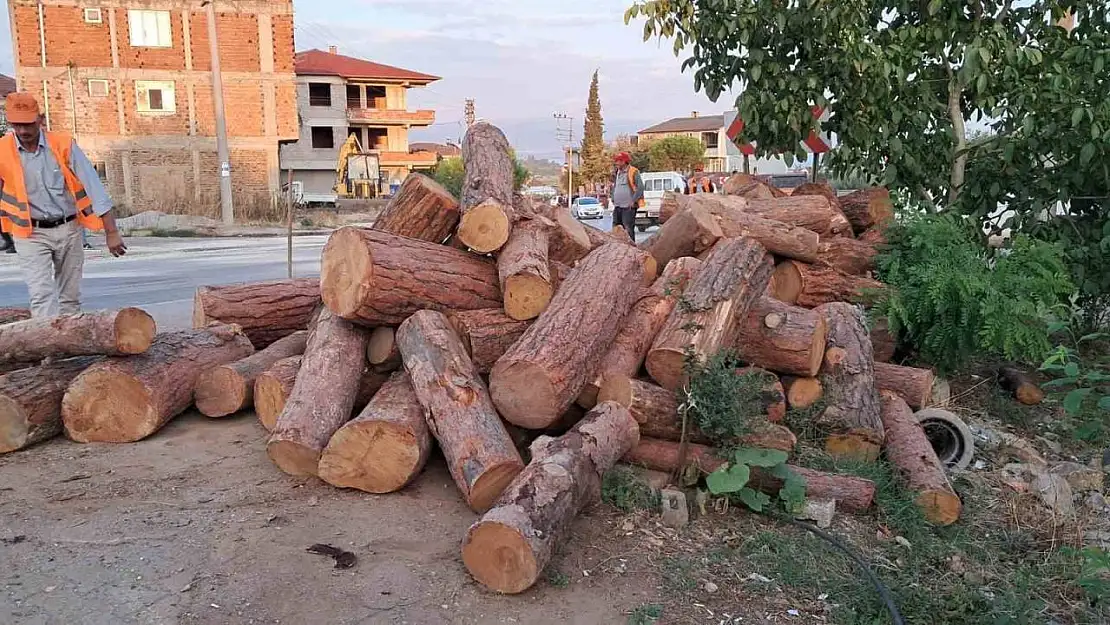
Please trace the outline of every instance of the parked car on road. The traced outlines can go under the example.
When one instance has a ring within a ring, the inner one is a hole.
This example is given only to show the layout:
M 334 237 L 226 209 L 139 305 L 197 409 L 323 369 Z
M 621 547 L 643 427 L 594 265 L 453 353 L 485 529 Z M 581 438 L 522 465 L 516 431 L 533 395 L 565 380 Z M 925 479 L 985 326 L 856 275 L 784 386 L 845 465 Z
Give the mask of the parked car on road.
M 575 199 L 572 205 L 572 214 L 575 218 L 582 219 L 602 219 L 604 216 L 603 204 L 595 197 L 583 196 Z

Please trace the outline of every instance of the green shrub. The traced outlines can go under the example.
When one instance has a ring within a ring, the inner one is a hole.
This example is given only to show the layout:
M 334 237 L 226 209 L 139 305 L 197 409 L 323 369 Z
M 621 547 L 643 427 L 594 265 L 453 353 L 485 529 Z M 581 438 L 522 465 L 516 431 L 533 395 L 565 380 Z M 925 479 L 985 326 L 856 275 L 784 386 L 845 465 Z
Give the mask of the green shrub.
M 441 160 L 436 166 L 432 174 L 433 178 L 447 190 L 457 199 L 461 199 L 462 186 L 465 178 L 465 171 L 463 162 L 461 157 L 449 157 Z M 514 191 L 518 191 L 523 188 L 531 176 L 530 172 L 513 152 L 513 162 Z

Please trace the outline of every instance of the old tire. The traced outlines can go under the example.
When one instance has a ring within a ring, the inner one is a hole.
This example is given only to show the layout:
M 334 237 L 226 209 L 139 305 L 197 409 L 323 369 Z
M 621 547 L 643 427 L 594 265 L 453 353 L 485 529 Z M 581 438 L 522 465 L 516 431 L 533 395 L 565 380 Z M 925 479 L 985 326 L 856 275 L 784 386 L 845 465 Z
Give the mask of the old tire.
M 940 460 L 948 470 L 964 470 L 968 468 L 974 455 L 974 438 L 968 426 L 954 413 L 938 408 L 926 408 L 919 411 L 914 415 L 925 431 L 926 435 Z

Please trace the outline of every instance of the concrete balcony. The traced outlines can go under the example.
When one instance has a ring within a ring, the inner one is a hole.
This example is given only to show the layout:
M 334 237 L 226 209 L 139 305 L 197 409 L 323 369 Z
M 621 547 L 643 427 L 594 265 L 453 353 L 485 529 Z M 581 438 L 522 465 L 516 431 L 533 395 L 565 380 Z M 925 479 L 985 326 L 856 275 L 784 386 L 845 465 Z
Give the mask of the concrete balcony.
M 356 124 L 391 125 L 418 126 L 431 126 L 435 121 L 435 110 L 420 110 L 414 111 L 372 108 L 348 107 L 347 112 L 349 123 Z

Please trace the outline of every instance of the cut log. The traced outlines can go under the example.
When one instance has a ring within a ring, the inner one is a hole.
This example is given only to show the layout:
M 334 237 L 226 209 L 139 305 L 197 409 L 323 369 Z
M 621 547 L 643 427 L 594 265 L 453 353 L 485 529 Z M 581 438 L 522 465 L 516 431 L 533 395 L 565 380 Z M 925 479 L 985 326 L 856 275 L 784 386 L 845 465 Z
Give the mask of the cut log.
M 554 207 L 545 214 L 554 224 L 550 230 L 548 245 L 549 249 L 548 253 L 549 259 L 570 266 L 586 256 L 593 248 L 590 237 L 583 225 L 571 216 L 569 210 L 565 207 Z
M 254 385 L 257 378 L 280 360 L 304 353 L 308 332 L 302 331 L 278 340 L 265 349 L 239 361 L 216 367 L 202 372 L 197 381 L 195 392 L 195 403 L 199 412 L 210 417 L 222 417 L 235 413 L 252 405 Z
M 788 260 L 780 263 L 775 268 L 772 283 L 773 298 L 807 308 L 814 308 L 826 303 L 868 301 L 874 297 L 874 292 L 882 289 L 883 285 L 879 282 L 865 277 L 848 275 L 832 268 L 813 265 Z
M 680 388 L 686 378 L 687 357 L 692 355 L 698 362 L 704 362 L 720 350 L 734 345 L 736 319 L 744 318 L 755 301 L 765 290 L 773 269 L 772 258 L 760 244 L 749 239 L 723 239 L 713 250 L 702 267 L 687 286 L 682 298 L 657 336 L 645 360 L 646 368 L 653 379 L 663 387 L 672 390 Z
M 877 226 L 867 230 L 858 236 L 858 240 L 873 245 L 878 249 L 887 244 L 887 241 L 885 233 L 885 226 Z
M 912 409 L 917 410 L 927 407 L 930 403 L 935 377 L 933 370 L 889 364 L 877 361 L 874 366 L 875 384 L 880 391 L 889 390 L 901 397 Z
M 203 286 L 198 288 L 194 296 L 193 327 L 200 329 L 214 323 L 239 325 L 256 349 L 263 349 L 275 341 L 295 332 L 308 328 L 320 304 L 320 280 L 313 278 L 307 278 L 216 286 Z
M 1045 393 L 1029 374 L 1023 371 L 1015 365 L 1005 365 L 999 368 L 997 377 L 999 385 L 1021 403 L 1025 405 L 1038 405 L 1045 399 Z
M 0 454 L 16 451 L 57 436 L 63 429 L 61 407 L 64 394 L 70 384 L 80 373 L 101 359 L 94 356 L 85 356 L 16 371 L 0 377 Z
M 876 362 L 889 362 L 894 356 L 897 345 L 896 337 L 890 332 L 888 322 L 886 318 L 873 319 L 869 333 L 873 346 L 874 358 Z
M 690 196 L 685 196 L 679 193 L 671 192 L 665 192 L 661 200 L 659 220 L 659 224 L 664 224 L 670 219 L 674 217 L 680 210 L 679 202 L 684 198 Z
M 279 360 L 268 370 L 260 375 L 255 382 L 254 391 L 255 412 L 264 428 L 268 431 L 273 430 L 293 390 L 296 378 L 302 363 L 302 355 Z M 368 367 L 362 373 L 358 382 L 358 388 L 352 410 L 353 414 L 361 411 L 368 403 L 390 376 L 389 372 L 384 372 Z
M 553 260 L 549 262 L 549 272 L 551 277 L 553 290 L 556 291 L 570 274 L 573 269 L 565 264 Z
M 781 380 L 785 390 L 787 403 L 790 409 L 803 410 L 814 405 L 823 398 L 823 388 L 819 379 L 814 377 L 802 377 L 784 376 Z
M 111 357 L 89 367 L 74 379 L 65 394 L 62 405 L 63 420 L 67 436 L 77 442 L 135 442 L 153 434 L 173 418 L 193 405 L 195 384 L 201 373 L 212 368 L 239 360 L 254 352 L 250 342 L 237 326 L 212 326 L 203 329 L 159 334 L 145 353 L 124 357 Z
M 842 237 L 837 237 L 821 241 L 817 252 L 816 264 L 832 268 L 849 275 L 863 275 L 873 270 L 875 261 L 878 251 L 873 244 L 861 240 Z
M 833 456 L 871 462 L 877 460 L 883 440 L 883 431 L 878 391 L 875 382 L 872 348 L 861 310 L 849 304 L 833 303 L 819 307 L 816 312 L 825 316 L 828 327 L 828 346 L 820 377 L 825 393 L 827 406 L 817 423 L 829 431 L 824 448 Z
M 488 374 L 498 359 L 521 337 L 531 324 L 531 321 L 519 321 L 511 318 L 500 308 L 452 312 L 448 317 L 478 372 L 483 375 Z
M 395 340 L 395 329 L 389 326 L 382 326 L 374 329 L 370 334 L 367 343 L 367 361 L 378 372 L 393 372 L 401 366 L 401 356 Z
M 894 392 L 884 390 L 881 395 L 882 419 L 886 434 L 884 449 L 887 458 L 899 471 L 911 492 L 915 493 L 915 502 L 927 520 L 937 525 L 947 526 L 959 519 L 962 505 L 946 476 L 944 466 L 938 458 L 924 430 L 905 401 Z
M 541 437 L 532 444 L 532 460 L 487 513 L 469 529 L 462 547 L 462 558 L 470 574 L 483 585 L 497 592 L 512 594 L 523 592 L 537 581 L 557 547 L 566 540 L 573 520 L 581 509 L 599 500 L 602 475 L 639 441 L 638 427 L 626 409 L 609 403 L 598 406 L 567 434 L 558 438 Z
M 384 210 L 375 221 L 371 228 L 397 235 L 439 244 L 444 242 L 455 230 L 460 218 L 459 204 L 449 191 L 433 179 L 418 173 L 413 173 L 408 175 L 397 192 Z
M 712 247 L 722 236 L 722 232 L 712 214 L 700 207 L 694 206 L 676 216 L 665 224 L 647 241 L 640 246 L 655 258 L 658 267 L 665 267 L 671 260 L 681 257 L 692 257 Z
M 822 182 L 818 183 L 808 182 L 794 188 L 790 193 L 791 197 L 814 196 L 821 196 L 826 198 L 835 209 L 841 210 L 840 200 L 837 191 L 827 182 Z
M 810 310 L 790 305 L 770 297 L 763 296 L 756 301 L 747 315 L 738 320 L 735 348 L 740 358 L 746 362 L 777 372 L 799 376 L 810 377 L 817 375 L 824 357 L 826 342 L 827 326 L 823 316 Z
M 777 256 L 808 262 L 814 262 L 818 259 L 819 235 L 811 230 L 747 213 L 737 209 L 723 207 L 720 201 L 722 196 L 698 194 L 687 196 L 676 196 L 673 201 L 681 214 L 695 207 L 700 207 L 713 214 L 724 238 L 747 237 L 760 242 L 768 251 Z
M 443 452 L 453 479 L 470 507 L 477 512 L 484 512 L 523 468 L 523 462 L 492 404 L 489 393 L 461 342 L 445 316 L 435 311 L 420 311 L 401 324 L 397 332 L 398 343 L 415 392 L 426 413 L 429 425 Z
M 631 240 L 626 236 L 618 236 L 612 232 L 604 232 L 592 226 L 584 224 L 582 225 L 591 241 L 591 245 L 594 250 L 608 243 L 617 242 L 626 245 L 633 246 Z M 660 267 L 654 257 L 649 254 L 642 255 L 644 278 L 643 286 L 649 286 L 656 279 Z
M 357 417 L 343 426 L 332 436 L 319 461 L 319 477 L 330 484 L 342 488 L 353 488 L 372 493 L 388 493 L 398 491 L 413 481 L 423 469 L 432 448 L 432 436 L 426 422 L 424 410 L 417 398 L 407 373 L 395 372 Z
M 625 230 L 623 226 L 617 225 L 612 228 L 610 232 L 611 237 L 612 237 L 620 242 L 630 245 L 635 245 L 634 237 L 634 233 L 630 233 Z
M 545 312 L 497 362 L 490 373 L 490 388 L 493 400 L 503 418 L 522 427 L 539 430 L 548 427 L 574 402 L 591 376 L 591 370 L 611 344 L 623 320 L 639 295 L 640 288 L 628 279 L 641 271 L 646 254 L 631 246 L 610 243 L 594 251 L 584 259 L 561 286 Z
M 497 266 L 506 315 L 517 320 L 535 319 L 542 313 L 550 302 L 554 291 L 550 274 L 548 256 L 548 230 L 539 220 L 522 220 L 515 224 L 512 233 L 498 255 Z
M 675 214 L 694 204 L 701 205 L 720 217 L 738 213 L 760 217 L 792 226 L 810 230 L 824 237 L 851 236 L 851 225 L 841 212 L 822 196 L 805 196 L 770 199 L 747 199 L 732 196 L 712 194 L 699 194 L 695 196 L 665 196 L 661 209 L 661 216 L 664 209 Z
M 356 402 L 360 381 L 364 373 L 367 332 L 329 311 L 323 311 L 308 342 L 292 391 L 277 420 L 267 445 L 267 452 L 272 461 L 285 473 L 296 476 L 317 476 L 320 455 L 334 433 L 350 418 Z
M 34 364 L 48 357 L 55 359 L 88 355 L 124 355 L 141 354 L 151 346 L 156 331 L 155 322 L 146 312 L 136 308 L 80 313 L 55 317 L 29 319 L 0 326 L 0 364 Z
M 513 190 L 514 186 L 514 172 L 511 148 L 503 133 L 496 127 L 483 121 L 469 127 L 462 145 L 462 158 L 465 170 L 460 207 L 462 214 L 457 233 L 459 240 L 478 253 L 490 253 L 498 250 L 508 241 L 515 218 Z
M 872 187 L 866 189 L 862 189 L 840 198 L 842 212 L 847 217 L 856 233 L 861 233 L 875 226 L 884 226 L 893 219 L 893 208 L 888 189 L 881 187 Z
M 726 179 L 723 185 L 725 195 L 757 199 L 787 197 L 786 193 L 766 181 L 749 174 L 737 173 Z
M 2 325 L 24 320 L 31 319 L 30 310 L 26 308 L 14 307 L 0 307 L 0 325 Z
M 331 235 L 322 254 L 321 290 L 325 306 L 341 317 L 369 327 L 399 324 L 412 314 L 423 309 L 446 310 L 467 310 L 502 306 L 496 266 L 485 259 L 444 246 L 361 228 L 343 227 Z
M 634 449 L 623 457 L 623 462 L 658 471 L 672 473 L 684 471 L 687 466 L 693 466 L 705 473 L 710 473 L 727 464 L 713 448 L 695 444 L 688 444 L 684 454 L 679 443 L 652 439 L 644 437 Z M 836 500 L 838 507 L 851 511 L 865 511 L 872 505 L 875 493 L 875 483 L 864 478 L 826 473 L 793 465 L 786 465 L 806 482 L 806 498 Z M 770 475 L 769 471 L 752 466 L 752 486 L 770 494 L 777 494 L 783 483 Z

